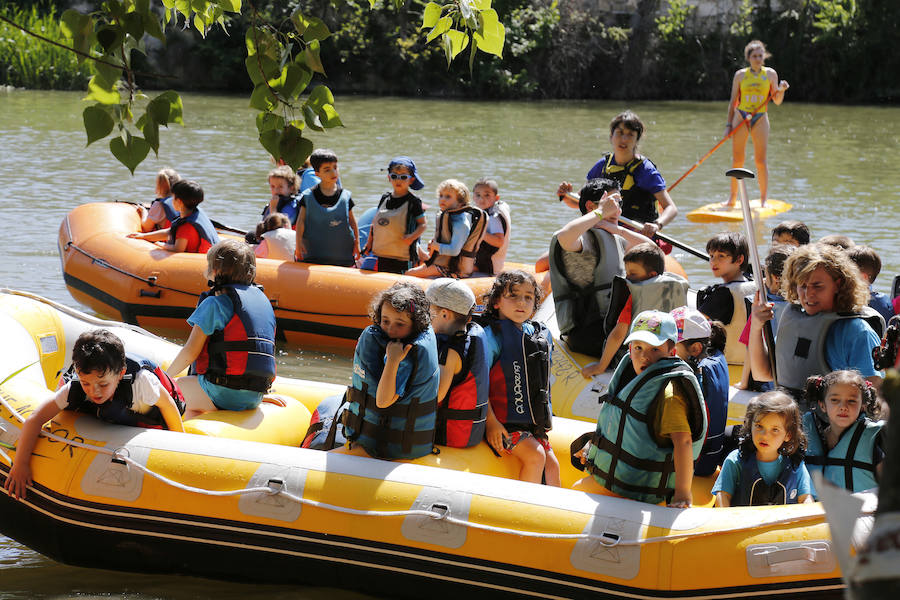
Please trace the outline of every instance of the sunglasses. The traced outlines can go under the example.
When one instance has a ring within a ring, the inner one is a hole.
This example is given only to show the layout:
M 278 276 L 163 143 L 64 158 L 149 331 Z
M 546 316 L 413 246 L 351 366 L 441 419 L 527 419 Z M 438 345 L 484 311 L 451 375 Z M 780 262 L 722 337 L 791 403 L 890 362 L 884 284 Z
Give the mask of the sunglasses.
M 405 181 L 414 177 L 413 175 L 404 174 L 390 173 L 389 176 L 391 180 L 398 180 Z

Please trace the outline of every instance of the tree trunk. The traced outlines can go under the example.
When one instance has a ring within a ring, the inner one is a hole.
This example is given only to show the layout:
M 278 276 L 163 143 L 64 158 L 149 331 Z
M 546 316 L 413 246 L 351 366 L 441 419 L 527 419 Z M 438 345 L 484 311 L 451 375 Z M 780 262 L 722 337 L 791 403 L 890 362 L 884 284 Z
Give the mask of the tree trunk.
M 652 33 L 655 26 L 655 19 L 661 0 L 638 0 L 637 11 L 632 15 L 631 24 L 631 34 L 622 72 L 620 74 L 616 96 L 628 99 L 646 96 L 641 92 L 644 85 L 644 58 L 652 38 Z

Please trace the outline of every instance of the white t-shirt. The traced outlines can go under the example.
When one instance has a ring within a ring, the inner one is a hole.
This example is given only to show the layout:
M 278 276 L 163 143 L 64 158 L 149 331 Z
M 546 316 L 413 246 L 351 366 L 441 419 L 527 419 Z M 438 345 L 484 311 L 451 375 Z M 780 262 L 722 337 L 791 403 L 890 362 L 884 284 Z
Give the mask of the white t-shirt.
M 132 385 L 133 400 L 131 408 L 134 412 L 141 414 L 146 414 L 157 404 L 163 388 L 158 378 L 147 370 L 142 368 L 138 372 L 133 387 Z M 68 404 L 68 396 L 69 386 L 73 385 L 73 382 L 69 382 L 56 394 L 55 399 L 57 405 L 61 410 L 67 408 Z M 80 385 L 78 382 L 74 385 Z

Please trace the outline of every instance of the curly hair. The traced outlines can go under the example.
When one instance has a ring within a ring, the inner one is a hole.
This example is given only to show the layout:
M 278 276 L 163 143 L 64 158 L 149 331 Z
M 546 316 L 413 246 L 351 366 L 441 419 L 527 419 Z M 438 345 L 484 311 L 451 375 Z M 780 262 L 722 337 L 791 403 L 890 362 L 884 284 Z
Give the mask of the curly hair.
M 410 338 L 416 338 L 431 325 L 430 310 L 430 304 L 422 288 L 417 285 L 406 282 L 397 282 L 387 289 L 374 296 L 369 308 L 369 315 L 375 325 L 380 327 L 383 303 L 389 303 L 393 309 L 409 314 L 412 322 L 412 333 Z
M 741 428 L 739 449 L 741 457 L 755 457 L 756 449 L 752 439 L 752 429 L 754 424 L 768 414 L 777 414 L 782 416 L 787 437 L 778 450 L 780 454 L 790 458 L 795 465 L 802 461 L 807 445 L 807 438 L 802 428 L 800 411 L 797 404 L 790 395 L 780 391 L 772 391 L 761 394 L 750 400 L 747 406 L 744 420 Z
M 254 282 L 256 271 L 256 260 L 254 250 L 242 240 L 226 238 L 212 246 L 207 252 L 208 271 L 210 275 L 214 275 L 214 280 L 217 285 L 230 284 L 238 284 L 249 285 Z
M 824 375 L 815 375 L 808 378 L 805 385 L 804 394 L 808 403 L 811 408 L 824 401 L 831 386 L 843 384 L 854 386 L 859 390 L 862 410 L 870 417 L 874 419 L 880 418 L 876 392 L 872 384 L 868 381 L 856 370 L 837 370 Z
M 267 180 L 274 178 L 279 178 L 286 181 L 292 193 L 296 194 L 298 192 L 300 185 L 300 180 L 293 168 L 287 165 L 280 165 L 270 171 L 267 176 Z
M 457 197 L 458 204 L 461 206 L 467 206 L 470 202 L 470 192 L 467 186 L 461 181 L 454 179 L 448 179 L 443 181 L 437 186 L 436 191 L 438 197 L 443 190 L 448 188 L 453 190 Z
M 491 288 L 483 297 L 485 307 L 484 312 L 485 319 L 499 320 L 501 317 L 498 309 L 494 306 L 506 292 L 510 291 L 514 286 L 526 284 L 532 286 L 534 291 L 534 303 L 533 312 L 537 310 L 543 298 L 543 292 L 532 275 L 524 271 L 518 270 L 511 270 L 503 272 L 496 276 Z
M 814 243 L 799 247 L 785 262 L 781 282 L 783 297 L 789 302 L 795 303 L 799 301 L 797 286 L 806 282 L 815 270 L 821 268 L 834 280 L 838 288 L 834 301 L 834 311 L 841 312 L 858 311 L 868 304 L 870 295 L 868 287 L 863 281 L 862 276 L 857 267 L 843 250 L 822 243 Z

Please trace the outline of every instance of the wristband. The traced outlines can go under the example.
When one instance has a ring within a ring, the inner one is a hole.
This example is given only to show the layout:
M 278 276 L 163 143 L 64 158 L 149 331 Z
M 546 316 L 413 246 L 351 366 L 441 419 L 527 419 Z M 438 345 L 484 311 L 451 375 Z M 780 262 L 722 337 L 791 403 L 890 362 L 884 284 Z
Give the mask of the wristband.
M 658 227 L 658 230 L 662 230 L 663 228 L 663 224 L 657 219 L 652 222 Z
M 595 216 L 599 218 L 603 218 L 602 208 L 598 208 L 593 211 L 592 211 Z

